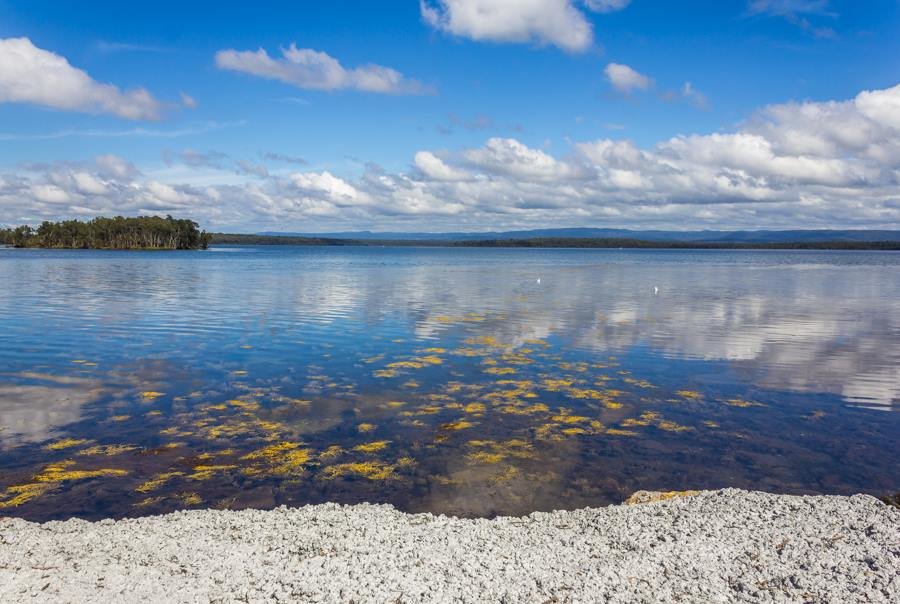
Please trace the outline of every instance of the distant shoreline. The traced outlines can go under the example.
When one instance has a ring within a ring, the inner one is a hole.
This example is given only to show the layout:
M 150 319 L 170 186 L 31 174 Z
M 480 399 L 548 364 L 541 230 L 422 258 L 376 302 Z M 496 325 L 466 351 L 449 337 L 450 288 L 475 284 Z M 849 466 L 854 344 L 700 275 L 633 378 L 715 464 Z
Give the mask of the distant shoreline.
M 455 240 L 389 239 L 391 240 L 324 238 L 289 236 L 212 233 L 210 245 L 259 245 L 310 246 L 415 247 L 466 248 L 582 248 L 605 249 L 681 249 L 766 250 L 873 250 L 900 251 L 900 241 L 834 241 L 764 242 L 706 242 L 684 241 L 659 241 L 623 238 L 542 237 L 519 239 Z

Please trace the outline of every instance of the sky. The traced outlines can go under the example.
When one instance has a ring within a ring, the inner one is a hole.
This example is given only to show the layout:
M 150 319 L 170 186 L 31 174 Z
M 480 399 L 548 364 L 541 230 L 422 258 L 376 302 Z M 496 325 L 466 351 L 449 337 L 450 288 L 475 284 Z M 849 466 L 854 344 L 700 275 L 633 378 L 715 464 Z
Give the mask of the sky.
M 647 0 L 436 0 L 381 2 L 151 2 L 0 0 L 0 226 L 94 216 L 168 214 L 196 219 L 204 228 L 226 232 L 383 230 L 398 231 L 473 231 L 584 226 L 644 229 L 900 228 L 900 0 L 727 0 L 679 3 Z

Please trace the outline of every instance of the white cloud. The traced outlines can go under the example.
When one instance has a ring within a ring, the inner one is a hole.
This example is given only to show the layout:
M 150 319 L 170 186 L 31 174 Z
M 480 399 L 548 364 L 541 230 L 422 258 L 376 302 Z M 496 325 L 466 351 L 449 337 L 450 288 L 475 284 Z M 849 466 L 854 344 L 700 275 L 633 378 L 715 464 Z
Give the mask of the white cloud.
M 900 85 L 882 90 L 864 91 L 851 100 L 778 104 L 762 108 L 730 132 L 677 136 L 643 148 L 628 140 L 604 139 L 572 143 L 564 153 L 555 155 L 513 138 L 490 138 L 481 146 L 453 151 L 421 150 L 413 156 L 410 173 L 391 173 L 370 165 L 361 176 L 351 177 L 321 170 L 298 171 L 288 174 L 255 163 L 246 167 L 254 176 L 235 176 L 241 160 L 225 163 L 220 171 L 180 163 L 182 171 L 146 176 L 121 158 L 106 155 L 88 163 L 63 163 L 26 167 L 0 176 L 0 223 L 10 224 L 78 216 L 171 212 L 196 218 L 207 227 L 222 229 L 297 230 L 372 228 L 395 230 L 442 230 L 595 225 L 647 228 L 779 228 L 876 227 L 900 229 Z
M 690 103 L 696 107 L 701 108 L 705 108 L 709 105 L 706 96 L 702 93 L 694 88 L 690 81 L 686 81 L 681 88 L 681 96 Z
M 197 107 L 198 103 L 195 98 L 182 91 L 180 94 L 181 102 L 182 106 L 189 109 L 193 109 Z
M 30 103 L 62 110 L 92 113 L 106 113 L 133 120 L 159 119 L 161 105 L 147 90 L 140 88 L 122 91 L 114 85 L 97 82 L 84 71 L 74 67 L 63 57 L 52 52 L 36 47 L 27 37 L 0 39 L 0 102 Z
M 631 0 L 584 0 L 585 5 L 592 11 L 604 13 L 614 12 L 625 8 L 630 4 Z
M 438 157 L 433 153 L 429 151 L 418 151 L 414 157 L 414 164 L 424 175 L 427 178 L 439 181 L 458 181 L 470 178 L 469 174 L 462 170 L 452 168 L 446 164 Z
M 423 19 L 435 29 L 454 35 L 480 41 L 511 42 L 531 42 L 553 45 L 570 52 L 584 51 L 591 46 L 593 38 L 592 26 L 583 13 L 576 8 L 570 0 L 435 0 L 420 0 L 420 9 Z
M 652 80 L 648 77 L 638 72 L 626 64 L 610 63 L 605 67 L 604 72 L 611 85 L 618 91 L 624 94 L 629 94 L 636 90 L 648 90 L 652 85 Z
M 370 64 L 350 69 L 343 67 L 338 60 L 325 53 L 310 49 L 297 48 L 294 44 L 282 51 L 282 58 L 272 58 L 262 47 L 256 51 L 219 50 L 215 56 L 217 68 L 245 73 L 286 83 L 299 88 L 331 91 L 341 89 L 352 89 L 369 92 L 392 94 L 423 94 L 429 91 L 427 87 L 415 80 L 407 79 L 399 71 L 379 65 Z

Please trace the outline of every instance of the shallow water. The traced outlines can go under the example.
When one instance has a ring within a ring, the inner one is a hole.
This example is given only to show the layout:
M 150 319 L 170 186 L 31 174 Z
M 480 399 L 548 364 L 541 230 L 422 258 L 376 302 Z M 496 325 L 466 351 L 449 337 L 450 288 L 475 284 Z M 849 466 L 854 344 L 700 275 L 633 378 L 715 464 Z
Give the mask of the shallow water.
M 680 490 L 730 486 L 788 493 L 894 493 L 898 486 L 900 413 L 900 254 L 855 252 L 677 251 L 250 247 L 191 252 L 0 250 L 0 513 L 38 519 L 142 515 L 193 507 L 267 507 L 324 502 L 390 502 L 405 510 L 484 516 L 617 503 L 637 489 Z

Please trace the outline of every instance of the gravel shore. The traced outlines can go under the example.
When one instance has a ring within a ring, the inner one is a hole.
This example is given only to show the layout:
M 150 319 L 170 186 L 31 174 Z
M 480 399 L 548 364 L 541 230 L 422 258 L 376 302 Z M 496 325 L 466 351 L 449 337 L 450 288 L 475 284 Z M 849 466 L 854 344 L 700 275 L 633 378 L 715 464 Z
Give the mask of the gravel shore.
M 323 505 L 265 511 L 187 511 L 160 516 L 93 523 L 77 520 L 37 524 L 10 518 L 0 519 L 0 602 L 43 601 L 90 602 L 325 601 L 479 602 L 656 601 L 737 602 L 749 601 L 900 602 L 900 512 L 868 496 L 796 497 L 728 489 L 706 492 L 655 502 L 479 521 L 401 512 L 387 505 Z

